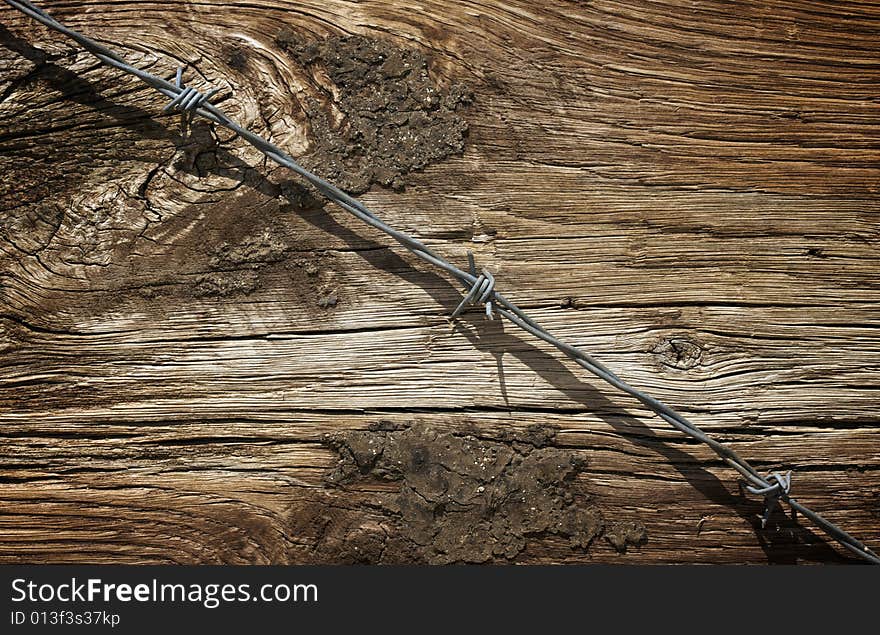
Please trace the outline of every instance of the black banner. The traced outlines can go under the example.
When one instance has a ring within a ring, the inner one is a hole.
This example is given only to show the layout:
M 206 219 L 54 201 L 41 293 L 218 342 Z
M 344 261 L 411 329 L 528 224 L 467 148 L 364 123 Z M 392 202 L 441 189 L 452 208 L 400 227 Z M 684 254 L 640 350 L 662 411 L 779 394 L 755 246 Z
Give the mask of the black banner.
M 616 628 L 634 626 L 654 628 L 704 620 L 707 627 L 730 621 L 766 629 L 769 621 L 778 620 L 790 629 L 793 619 L 823 611 L 845 611 L 848 621 L 872 611 L 878 575 L 873 567 L 537 567 L 264 567 L 0 566 L 3 601 L 1 633 L 92 631 L 153 632 L 162 629 L 241 633 L 248 629 L 272 626 L 288 631 L 317 628 L 323 631 L 393 632 L 450 629 L 472 632 L 532 629 L 546 630 L 580 624 L 589 631 L 610 619 Z

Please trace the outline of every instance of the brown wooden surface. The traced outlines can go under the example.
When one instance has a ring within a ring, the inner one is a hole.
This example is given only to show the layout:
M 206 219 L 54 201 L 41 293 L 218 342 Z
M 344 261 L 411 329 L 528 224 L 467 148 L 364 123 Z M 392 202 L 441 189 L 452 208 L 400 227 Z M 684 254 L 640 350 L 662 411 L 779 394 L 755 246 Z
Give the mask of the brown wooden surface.
M 644 522 L 649 541 L 623 555 L 601 540 L 585 553 L 552 536 L 532 536 L 515 562 L 836 562 L 840 559 L 815 531 L 786 523 L 779 532 L 755 529 L 761 502 L 739 498 L 734 475 L 706 449 L 683 439 L 646 411 L 510 326 L 482 320 L 475 310 L 454 330 L 446 318 L 462 296 L 458 288 L 336 208 L 298 213 L 278 197 L 282 172 L 265 165 L 255 151 L 221 133 L 222 169 L 197 171 L 171 117 L 160 117 L 162 98 L 4 6 L 0 21 L 0 562 L 104 562 L 285 563 L 319 559 L 300 516 L 321 506 L 325 474 L 338 459 L 323 435 L 364 428 L 379 421 L 494 434 L 538 424 L 558 427 L 557 445 L 577 449 L 589 463 L 576 484 L 608 518 Z M 679 409 L 763 469 L 793 469 L 796 497 L 876 548 L 880 545 L 878 241 L 880 178 L 880 5 L 868 2 L 448 2 L 89 2 L 43 2 L 49 12 L 165 77 L 184 61 L 228 94 L 221 106 L 232 116 L 298 155 L 310 146 L 300 101 L 304 78 L 277 41 L 282 29 L 305 39 L 355 33 L 425 52 L 438 85 L 466 82 L 475 94 L 465 151 L 406 176 L 403 192 L 374 186 L 362 199 L 389 221 L 463 264 L 467 248 L 498 278 L 499 289 L 559 336 L 589 351 L 624 377 Z M 279 257 L 239 272 L 247 292 L 210 293 L 218 244 L 272 250 L 281 243 Z

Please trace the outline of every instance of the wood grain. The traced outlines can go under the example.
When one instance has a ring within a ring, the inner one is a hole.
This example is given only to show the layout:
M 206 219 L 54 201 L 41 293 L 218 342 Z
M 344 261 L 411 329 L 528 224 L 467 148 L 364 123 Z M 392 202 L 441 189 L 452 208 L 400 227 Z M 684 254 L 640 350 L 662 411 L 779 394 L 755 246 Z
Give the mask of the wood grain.
M 349 515 L 357 502 L 327 492 L 322 477 L 338 459 L 323 438 L 383 421 L 493 434 L 540 424 L 559 428 L 558 445 L 579 450 L 589 462 L 578 484 L 610 518 L 644 522 L 649 542 L 622 555 L 602 541 L 582 553 L 551 536 L 532 539 L 515 562 L 839 562 L 841 553 L 805 524 L 760 531 L 761 501 L 740 498 L 734 476 L 707 449 L 681 438 L 655 417 L 510 326 L 483 320 L 475 310 L 453 327 L 446 318 L 461 298 L 460 289 L 335 208 L 298 210 L 284 197 L 286 174 L 265 164 L 254 150 L 221 132 L 216 147 L 180 137 L 175 117 L 160 116 L 162 97 L 104 67 L 69 43 L 5 7 L 0 10 L 0 448 L 0 562 L 100 562 L 283 563 L 308 561 L 316 538 L 301 528 L 303 514 Z M 220 104 L 232 117 L 299 155 L 310 150 L 309 122 L 302 104 L 315 85 L 278 42 L 282 30 L 308 41 L 352 33 L 424 52 L 438 87 L 463 82 L 474 91 L 465 151 L 406 176 L 404 191 L 374 187 L 361 198 L 385 219 L 463 264 L 467 249 L 498 278 L 500 290 L 564 340 L 583 347 L 627 379 L 674 406 L 764 470 L 794 469 L 794 495 L 875 548 L 880 544 L 880 454 L 878 448 L 880 161 L 880 6 L 869 2 L 558 2 L 174 2 L 45 1 L 47 11 L 163 77 L 185 62 L 206 82 L 225 89 Z M 217 268 L 217 253 L 224 244 L 280 255 Z M 211 285 L 246 285 L 215 294 Z

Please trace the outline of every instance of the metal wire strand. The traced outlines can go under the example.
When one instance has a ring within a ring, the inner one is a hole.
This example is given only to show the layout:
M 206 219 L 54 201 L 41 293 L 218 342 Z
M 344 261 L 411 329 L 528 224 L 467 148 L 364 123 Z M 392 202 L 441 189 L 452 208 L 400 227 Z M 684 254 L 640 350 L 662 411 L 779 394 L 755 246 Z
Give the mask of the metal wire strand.
M 5 3 L 46 26 L 70 38 L 107 65 L 135 76 L 171 100 L 164 110 L 178 109 L 189 117 L 198 115 L 233 131 L 276 163 L 289 169 L 311 184 L 327 198 L 349 213 L 391 237 L 416 256 L 441 269 L 461 282 L 468 291 L 452 315 L 457 317 L 468 304 L 483 304 L 490 319 L 496 313 L 538 338 L 552 345 L 584 369 L 637 400 L 678 431 L 707 445 L 729 466 L 735 470 L 745 479 L 747 492 L 766 497 L 762 526 L 766 525 L 770 512 L 781 500 L 809 519 L 845 548 L 871 563 L 880 564 L 880 556 L 844 530 L 790 497 L 791 473 L 784 475 L 775 472 L 764 477 L 732 449 L 714 439 L 670 407 L 627 383 L 602 364 L 583 351 L 559 340 L 526 315 L 523 311 L 495 290 L 495 278 L 485 269 L 478 276 L 472 254 L 468 253 L 469 271 L 463 271 L 416 239 L 386 224 L 360 202 L 325 180 L 302 167 L 279 147 L 237 124 L 209 101 L 218 89 L 203 93 L 183 85 L 181 68 L 173 83 L 130 65 L 120 56 L 106 47 L 65 26 L 28 0 L 4 0 Z

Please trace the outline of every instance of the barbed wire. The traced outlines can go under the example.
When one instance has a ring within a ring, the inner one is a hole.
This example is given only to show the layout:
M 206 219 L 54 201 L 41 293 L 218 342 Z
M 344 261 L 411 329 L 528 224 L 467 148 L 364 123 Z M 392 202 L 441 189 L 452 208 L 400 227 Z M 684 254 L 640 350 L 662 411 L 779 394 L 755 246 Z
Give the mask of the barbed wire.
M 137 77 L 171 100 L 164 109 L 182 112 L 188 121 L 197 114 L 236 133 L 274 162 L 291 170 L 311 184 L 327 198 L 362 221 L 388 235 L 416 256 L 441 269 L 462 283 L 467 293 L 452 315 L 454 319 L 469 304 L 483 304 L 490 319 L 497 313 L 534 336 L 553 346 L 583 368 L 612 386 L 634 398 L 678 431 L 707 445 L 730 467 L 737 471 L 746 481 L 746 491 L 763 496 L 765 506 L 761 527 L 766 526 L 770 513 L 782 501 L 806 517 L 844 547 L 871 563 L 880 564 L 880 556 L 847 532 L 791 497 L 791 471 L 784 475 L 776 471 L 764 477 L 733 450 L 710 436 L 666 404 L 627 383 L 589 354 L 556 338 L 495 289 L 495 278 L 485 269 L 478 275 L 472 254 L 468 252 L 469 268 L 465 272 L 430 249 L 420 241 L 386 224 L 358 200 L 303 167 L 280 148 L 258 135 L 240 126 L 209 101 L 220 89 L 215 88 L 204 93 L 182 83 L 182 67 L 178 69 L 173 83 L 130 65 L 112 50 L 65 26 L 28 0 L 3 0 L 7 4 L 44 25 L 72 39 L 105 64 Z

